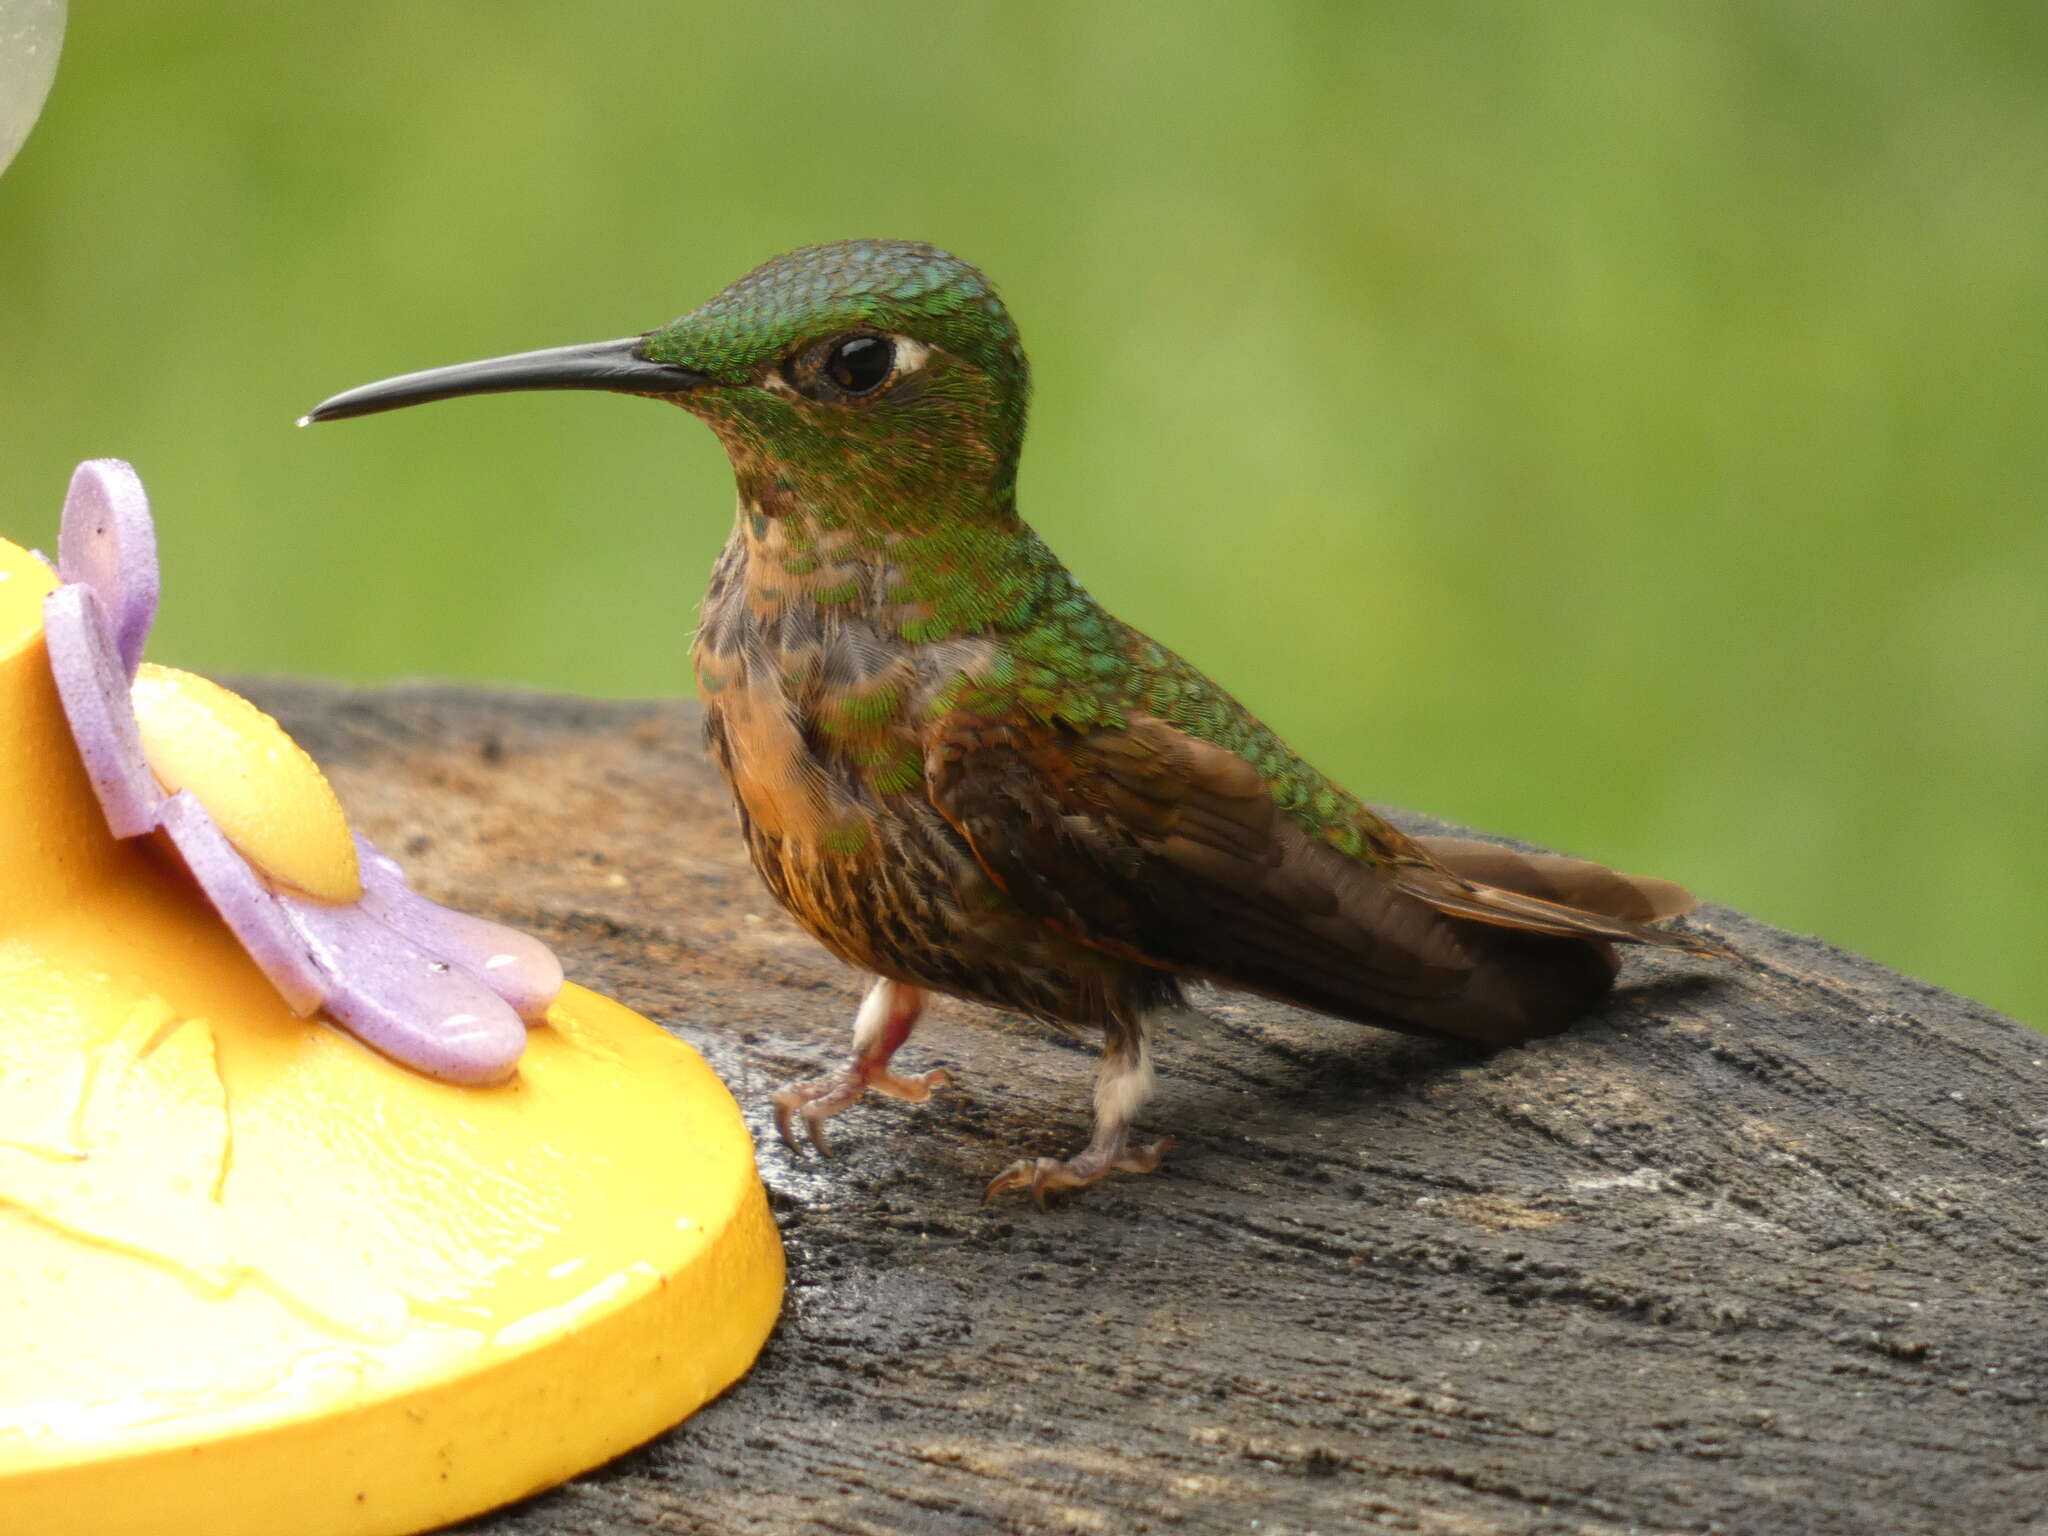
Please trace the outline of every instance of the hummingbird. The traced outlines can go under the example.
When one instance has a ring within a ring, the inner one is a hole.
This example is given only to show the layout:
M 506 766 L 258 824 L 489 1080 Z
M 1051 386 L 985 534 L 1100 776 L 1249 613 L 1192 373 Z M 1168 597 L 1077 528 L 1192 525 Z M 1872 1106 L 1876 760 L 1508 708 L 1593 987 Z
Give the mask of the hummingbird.
M 831 953 L 870 978 L 844 1068 L 773 1094 L 781 1138 L 827 1150 L 823 1124 L 872 1092 L 917 1103 L 948 1080 L 943 1069 L 900 1075 L 893 1064 L 935 993 L 989 1004 L 1103 1040 L 1090 1140 L 1073 1156 L 1020 1157 L 994 1176 L 984 1198 L 1022 1189 L 1035 1198 L 1157 1168 L 1172 1139 L 1134 1142 L 1133 1125 L 1152 1088 L 1155 1026 L 1185 1007 L 1189 982 L 1215 983 L 1383 1029 L 1499 1047 L 1560 1031 L 1611 989 L 1623 942 L 1725 956 L 1711 938 L 1658 926 L 1696 904 L 1678 884 L 1468 839 L 1408 836 L 1308 762 L 1199 669 L 1096 603 L 1019 513 L 1017 487 L 1030 375 L 1015 323 L 984 274 L 928 243 L 856 240 L 803 248 L 772 258 L 693 311 L 646 333 L 416 372 L 345 391 L 314 408 L 301 425 L 486 392 L 585 388 L 678 404 L 708 425 L 727 451 L 737 484 L 736 518 L 705 595 L 692 655 L 708 747 L 731 789 L 750 859 L 780 904 Z

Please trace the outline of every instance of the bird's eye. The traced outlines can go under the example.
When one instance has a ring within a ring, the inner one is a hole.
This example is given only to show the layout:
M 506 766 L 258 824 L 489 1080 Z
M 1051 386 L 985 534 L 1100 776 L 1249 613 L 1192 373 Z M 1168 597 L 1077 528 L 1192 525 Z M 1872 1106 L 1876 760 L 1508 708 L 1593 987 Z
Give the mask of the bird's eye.
M 887 380 L 895 366 L 895 347 L 889 339 L 871 335 L 848 337 L 836 343 L 826 358 L 824 369 L 827 375 L 845 395 L 860 395 L 871 392 Z

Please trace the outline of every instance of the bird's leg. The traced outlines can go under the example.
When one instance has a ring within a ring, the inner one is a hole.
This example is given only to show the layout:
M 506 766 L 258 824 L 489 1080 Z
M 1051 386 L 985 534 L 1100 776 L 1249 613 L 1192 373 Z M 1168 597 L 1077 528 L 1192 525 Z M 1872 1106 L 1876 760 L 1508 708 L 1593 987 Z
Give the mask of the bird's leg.
M 1017 1160 L 1001 1172 L 986 1188 L 984 1203 L 1010 1190 L 1028 1188 L 1041 1207 L 1050 1192 L 1086 1187 L 1113 1171 L 1145 1173 L 1153 1172 L 1174 1142 L 1168 1137 L 1134 1149 L 1128 1142 L 1129 1126 L 1152 1091 L 1154 1080 L 1147 1028 L 1112 1028 L 1106 1040 L 1095 1093 L 1096 1115 L 1090 1142 L 1082 1152 L 1067 1160 L 1045 1157 Z
M 786 1087 L 771 1097 L 781 1140 L 795 1150 L 799 1145 L 791 1117 L 801 1115 L 808 1138 L 821 1154 L 830 1154 L 821 1126 L 825 1120 L 856 1103 L 868 1089 L 914 1103 L 928 1099 L 933 1089 L 950 1081 L 943 1068 L 904 1078 L 889 1071 L 891 1057 L 910 1035 L 923 1012 L 928 995 L 924 990 L 886 978 L 878 978 L 863 1000 L 855 1021 L 853 1059 L 844 1069 L 824 1077 Z

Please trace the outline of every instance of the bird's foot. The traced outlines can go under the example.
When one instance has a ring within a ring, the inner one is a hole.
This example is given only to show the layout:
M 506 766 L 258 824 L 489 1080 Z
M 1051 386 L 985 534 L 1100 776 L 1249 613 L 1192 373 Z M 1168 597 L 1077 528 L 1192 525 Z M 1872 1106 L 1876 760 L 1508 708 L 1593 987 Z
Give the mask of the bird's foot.
M 792 1150 L 801 1146 L 792 1124 L 796 1117 L 803 1121 L 805 1135 L 821 1155 L 831 1155 L 822 1129 L 824 1121 L 857 1103 L 868 1090 L 901 1100 L 920 1103 L 929 1099 L 933 1090 L 950 1082 L 950 1076 L 943 1067 L 911 1076 L 894 1075 L 884 1064 L 865 1065 L 858 1061 L 838 1072 L 776 1091 L 771 1100 L 779 1136 Z
M 1147 1146 L 1132 1148 L 1120 1136 L 1106 1145 L 1093 1145 L 1073 1158 L 1062 1160 L 1047 1157 L 1020 1159 L 1002 1171 L 988 1185 L 984 1195 L 984 1204 L 1011 1190 L 1028 1188 L 1039 1207 L 1044 1208 L 1049 1193 L 1087 1187 L 1114 1171 L 1144 1174 L 1155 1171 L 1165 1153 L 1175 1144 L 1172 1137 L 1163 1138 Z

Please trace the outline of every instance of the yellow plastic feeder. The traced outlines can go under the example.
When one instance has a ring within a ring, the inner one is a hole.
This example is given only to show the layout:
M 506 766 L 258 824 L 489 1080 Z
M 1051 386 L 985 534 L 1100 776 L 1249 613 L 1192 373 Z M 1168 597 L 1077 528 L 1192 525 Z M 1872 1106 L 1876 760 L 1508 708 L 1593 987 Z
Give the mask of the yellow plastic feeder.
M 388 1060 L 318 1017 L 296 1017 L 158 835 L 116 840 L 94 796 L 52 678 L 41 605 L 59 578 L 23 549 L 0 539 L 0 1533 L 12 1536 L 386 1536 L 428 1529 L 542 1489 L 655 1436 L 731 1385 L 755 1359 L 779 1312 L 784 1262 L 737 1106 L 697 1054 L 607 998 L 567 985 L 526 1038 L 513 1075 L 494 1086 L 452 1086 Z M 176 676 L 136 682 L 178 696 L 144 720 L 152 767 L 206 750 L 207 709 L 180 728 L 179 710 L 205 694 Z M 354 889 L 351 862 L 305 862 L 338 900 Z M 175 770 L 195 783 L 211 771 L 197 760 Z

